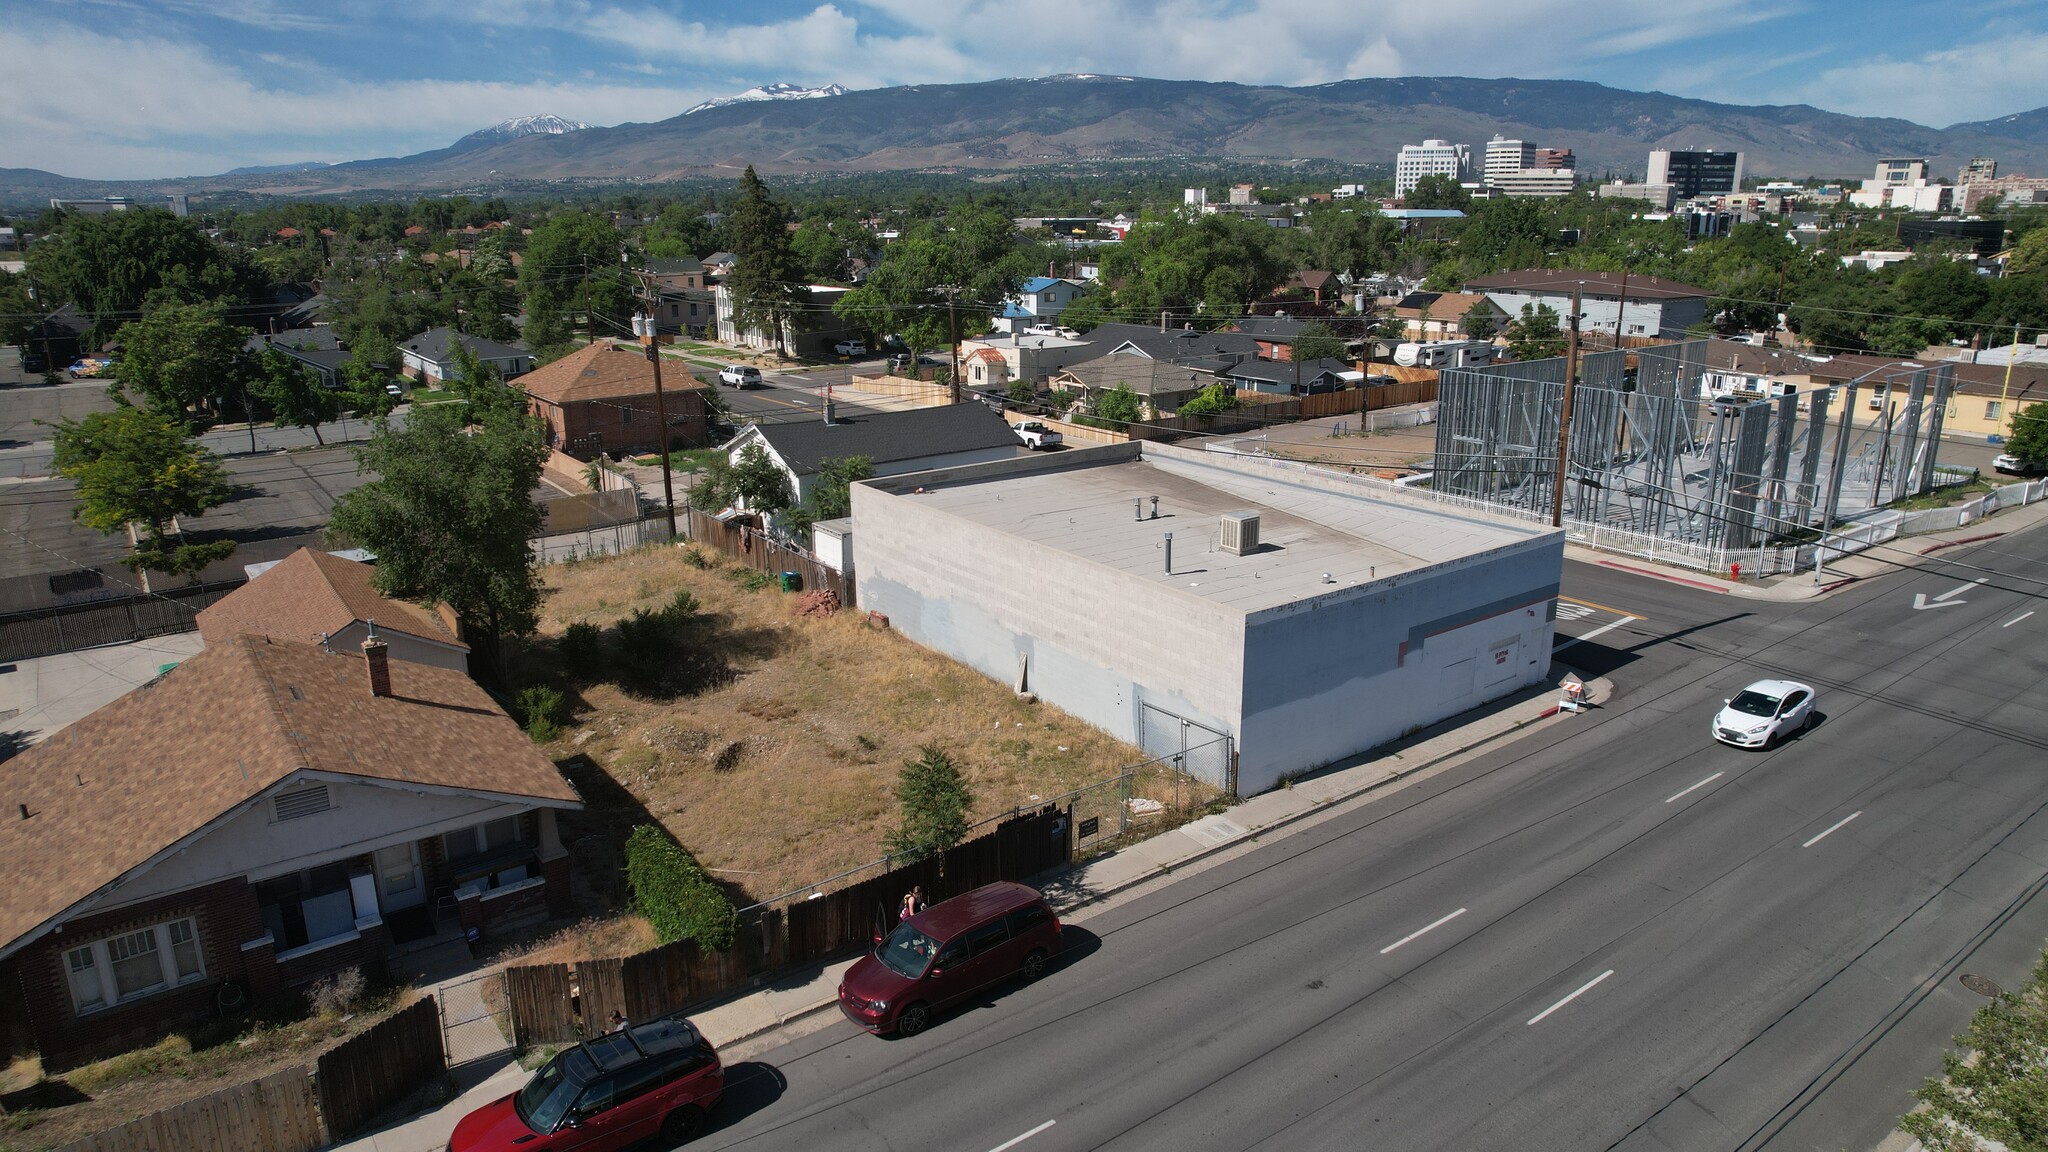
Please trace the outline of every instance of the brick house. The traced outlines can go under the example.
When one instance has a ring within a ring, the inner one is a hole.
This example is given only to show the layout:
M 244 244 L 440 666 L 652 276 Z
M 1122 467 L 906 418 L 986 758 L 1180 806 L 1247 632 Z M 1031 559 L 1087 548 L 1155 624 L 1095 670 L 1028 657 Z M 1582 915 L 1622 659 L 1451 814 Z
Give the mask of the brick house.
M 655 451 L 660 445 L 653 380 L 654 368 L 642 349 L 618 347 L 602 340 L 532 372 L 518 381 L 534 414 L 545 423 L 548 446 L 585 461 L 599 454 Z M 664 396 L 671 445 L 705 446 L 709 440 L 704 387 L 679 361 L 663 372 Z
M 207 649 L 6 764 L 7 817 L 0 831 L 0 1016 L 20 1021 L 3 1039 L 32 1044 L 48 1068 L 64 1068 L 142 1043 L 229 1006 L 280 1002 L 320 976 L 352 967 L 378 972 L 395 944 L 498 931 L 570 912 L 568 860 L 556 828 L 556 812 L 582 806 L 555 766 L 485 692 L 459 671 L 399 660 L 374 639 L 353 653 L 244 635 Z
M 338 651 L 355 652 L 372 629 L 389 646 L 390 658 L 430 664 L 467 672 L 469 648 L 442 614 L 379 594 L 371 584 L 372 566 L 303 547 L 197 615 L 198 631 L 209 646 L 225 644 L 242 634 L 328 646 Z

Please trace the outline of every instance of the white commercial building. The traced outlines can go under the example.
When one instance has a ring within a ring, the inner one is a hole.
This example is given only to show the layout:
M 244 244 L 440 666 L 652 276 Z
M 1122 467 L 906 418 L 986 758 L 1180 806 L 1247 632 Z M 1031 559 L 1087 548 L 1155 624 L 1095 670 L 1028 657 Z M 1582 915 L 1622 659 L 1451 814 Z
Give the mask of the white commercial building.
M 1488 176 L 1487 183 L 1497 194 L 1508 197 L 1556 197 L 1570 195 L 1576 188 L 1576 172 L 1570 169 L 1522 169 Z
M 1135 442 L 857 483 L 852 492 L 858 602 L 908 638 L 1051 703 L 1156 756 L 1177 756 L 1187 772 L 1245 796 L 1273 788 L 1287 776 L 1351 757 L 1419 728 L 1541 682 L 1548 673 L 1564 539 L 1561 530 L 1433 504 L 1386 483 L 1280 461 Z
M 1470 171 L 1470 151 L 1467 145 L 1450 143 L 1440 139 L 1427 139 L 1420 145 L 1404 145 L 1397 155 L 1394 193 L 1397 198 L 1405 197 L 1424 176 L 1443 175 L 1462 183 Z
M 1484 183 L 1494 187 L 1499 179 L 1517 172 L 1535 168 L 1535 145 L 1529 142 L 1509 139 L 1496 135 L 1485 147 L 1482 174 Z

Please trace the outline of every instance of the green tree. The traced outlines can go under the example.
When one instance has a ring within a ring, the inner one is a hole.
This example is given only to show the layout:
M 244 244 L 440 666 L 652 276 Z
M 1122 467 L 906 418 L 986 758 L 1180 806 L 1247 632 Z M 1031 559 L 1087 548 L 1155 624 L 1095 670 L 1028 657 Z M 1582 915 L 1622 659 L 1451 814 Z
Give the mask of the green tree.
M 2026 233 L 2015 245 L 2009 260 L 2008 273 L 2023 273 L 2048 271 L 2048 227 L 2038 227 Z
M 92 215 L 64 214 L 54 236 L 28 249 L 28 272 L 52 301 L 69 301 L 94 322 L 93 345 L 112 336 L 121 315 L 132 315 L 152 298 L 167 297 L 188 303 L 207 301 L 242 304 L 252 299 L 266 278 L 246 258 L 215 245 L 197 221 L 152 208 Z
M 318 426 L 337 417 L 340 406 L 337 394 L 320 383 L 306 366 L 273 346 L 255 359 L 245 385 L 253 395 L 270 409 L 278 425 L 311 428 L 318 443 L 325 445 Z
M 1440 174 L 1422 176 L 1403 198 L 1403 203 L 1407 208 L 1422 209 L 1446 209 L 1465 210 L 1471 206 L 1470 195 L 1453 176 Z
M 1518 317 L 1510 321 L 1506 331 L 1508 352 L 1517 362 L 1550 358 L 1565 355 L 1568 343 L 1560 327 L 1560 318 L 1555 310 L 1545 305 L 1524 304 Z
M 1202 324 L 1242 316 L 1251 302 L 1265 297 L 1293 271 L 1279 231 L 1256 221 L 1226 213 L 1198 216 L 1178 211 L 1166 215 L 1143 217 L 1124 242 L 1103 250 L 1101 279 L 1113 285 L 1111 306 L 1099 313 L 1103 318 L 1153 323 L 1164 313 L 1172 322 Z
M 245 346 L 251 332 L 227 322 L 224 306 L 218 303 L 189 304 L 166 300 L 148 307 L 140 320 L 123 325 L 116 336 L 124 348 L 118 367 L 120 384 L 146 399 L 152 410 L 179 418 L 193 410 L 218 411 L 224 396 L 239 393 L 248 364 Z
M 1115 387 L 1103 393 L 1096 401 L 1096 416 L 1120 427 L 1143 420 L 1144 410 L 1144 401 L 1127 383 L 1119 382 Z
M 945 219 L 921 222 L 889 246 L 861 286 L 835 304 L 835 314 L 866 331 L 899 334 L 916 351 L 951 344 L 951 327 L 964 334 L 985 331 L 995 308 L 1018 291 L 1024 279 L 1035 270 L 1028 256 L 1014 242 L 1011 218 L 990 208 L 970 207 L 950 213 Z M 947 288 L 952 290 L 952 310 L 949 317 Z
M 1482 301 L 1475 304 L 1465 312 L 1460 321 L 1461 331 L 1469 338 L 1475 340 L 1490 340 L 1496 333 L 1496 319 L 1494 310 L 1490 303 Z
M 758 442 L 742 450 L 736 460 L 723 456 L 713 458 L 695 479 L 691 488 L 691 505 L 702 510 L 713 511 L 729 506 L 742 505 L 749 511 L 768 517 L 789 510 L 795 502 L 788 478 Z
M 918 759 L 905 763 L 895 789 L 903 823 L 885 837 L 890 853 L 916 860 L 944 853 L 964 838 L 973 801 L 972 788 L 949 755 L 935 744 L 922 745 Z
M 528 240 L 521 275 L 528 307 L 550 308 L 557 312 L 584 311 L 586 297 L 592 326 L 604 333 L 630 331 L 628 321 L 633 309 L 632 287 L 627 281 L 621 258 L 623 240 L 608 217 L 579 209 L 558 213 L 534 229 Z
M 850 254 L 847 243 L 836 236 L 828 223 L 808 220 L 789 239 L 792 255 L 802 270 L 804 280 L 825 283 L 843 283 L 849 275 Z
M 28 276 L 21 274 L 0 273 L 0 344 L 22 345 L 46 311 L 31 293 Z
M 843 458 L 828 458 L 820 461 L 818 473 L 813 481 L 810 495 L 804 503 L 789 510 L 788 518 L 790 530 L 801 538 L 806 538 L 812 525 L 819 521 L 841 518 L 851 515 L 851 485 L 874 476 L 872 460 L 864 455 Z
M 1344 359 L 1348 350 L 1347 342 L 1328 325 L 1319 321 L 1309 321 L 1301 327 L 1291 347 L 1291 355 L 1298 361 L 1307 362 L 1323 359 Z
M 2048 403 L 2035 403 L 2015 413 L 2011 423 L 2006 450 L 2034 468 L 2048 469 Z
M 395 344 L 373 332 L 363 341 L 351 347 L 349 360 L 342 369 L 343 398 L 352 410 L 364 416 L 379 417 L 389 413 L 395 402 L 386 387 L 394 381 L 396 369 L 403 361 Z
M 218 460 L 187 437 L 180 421 L 124 403 L 110 412 L 94 413 L 81 420 L 64 420 L 55 431 L 52 471 L 76 484 L 79 502 L 73 516 L 88 527 L 110 534 L 134 527 L 139 540 L 123 563 L 135 571 L 151 570 L 175 574 L 194 573 L 234 552 L 233 540 L 194 544 L 170 536 L 173 520 L 196 517 L 230 499 L 234 490 Z
M 481 425 L 467 426 L 461 404 L 415 406 L 403 426 L 381 422 L 368 444 L 356 451 L 359 471 L 377 477 L 336 501 L 329 533 L 379 556 L 373 579 L 384 594 L 425 602 L 446 602 L 460 615 L 482 654 L 496 666 L 504 638 L 532 633 L 543 593 L 528 541 L 541 531 L 542 511 L 532 498 L 547 451 L 539 426 L 520 410 L 489 408 Z
M 741 179 L 737 200 L 727 220 L 736 264 L 724 280 L 736 326 L 742 331 L 752 329 L 771 333 L 777 354 L 786 353 L 785 328 L 803 298 L 802 269 L 790 247 L 785 210 L 775 201 L 749 165 Z
M 1219 382 L 1205 387 L 1177 408 L 1176 416 L 1214 416 L 1238 408 L 1241 402 L 1227 386 Z

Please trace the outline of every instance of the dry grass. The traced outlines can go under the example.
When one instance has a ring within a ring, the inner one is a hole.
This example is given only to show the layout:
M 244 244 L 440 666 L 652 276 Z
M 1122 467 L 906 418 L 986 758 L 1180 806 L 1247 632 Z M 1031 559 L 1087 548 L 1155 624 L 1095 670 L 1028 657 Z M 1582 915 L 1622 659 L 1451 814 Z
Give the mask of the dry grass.
M 1142 754 L 1049 705 L 1018 700 L 1009 688 L 846 612 L 824 619 L 795 617 L 796 598 L 773 589 L 746 590 L 734 577 L 744 571 L 700 554 L 697 568 L 675 547 L 549 568 L 542 638 L 524 653 L 518 674 L 537 681 L 562 675 L 552 644 L 572 622 L 609 626 L 636 609 L 660 609 L 682 588 L 693 593 L 701 610 L 676 661 L 680 683 L 665 698 L 632 695 L 612 682 L 572 684 L 577 713 L 551 748 L 590 805 L 563 830 L 584 872 L 597 877 L 599 904 L 619 905 L 617 846 L 635 821 L 656 819 L 738 895 L 762 899 L 877 859 L 897 815 L 892 789 L 899 769 L 925 743 L 939 744 L 964 766 L 976 790 L 975 819 L 986 818 L 1115 774 Z

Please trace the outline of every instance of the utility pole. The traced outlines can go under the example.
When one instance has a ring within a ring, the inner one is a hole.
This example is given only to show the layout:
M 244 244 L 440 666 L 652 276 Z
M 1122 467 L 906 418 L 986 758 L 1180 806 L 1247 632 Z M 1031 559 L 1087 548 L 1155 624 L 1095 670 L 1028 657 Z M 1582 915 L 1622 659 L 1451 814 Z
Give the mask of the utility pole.
M 586 319 L 587 343 L 595 344 L 595 335 L 594 314 L 591 310 L 589 281 L 590 275 L 588 255 L 582 257 L 583 267 L 582 285 L 583 295 L 583 308 Z
M 1581 318 L 1582 283 L 1574 287 L 1569 323 L 1569 337 L 1566 378 L 1562 398 L 1557 466 L 1554 481 L 1552 527 L 1562 527 L 1562 515 L 1570 439 L 1570 428 L 1579 362 L 1579 334 Z
M 659 295 L 655 288 L 653 274 L 647 271 L 641 278 L 647 307 L 645 317 L 645 341 L 646 353 L 652 367 L 666 518 L 671 540 L 677 536 L 677 527 L 670 462 L 670 426 L 667 419 L 658 333 L 657 312 Z M 627 262 L 627 254 L 622 247 L 621 254 L 622 265 Z
M 952 404 L 959 404 L 962 400 L 958 346 L 959 341 L 955 305 L 955 296 L 959 286 L 949 283 L 943 287 L 947 294 L 947 300 L 950 342 L 949 349 L 951 364 L 949 382 Z
M 1999 435 L 2001 443 L 2010 439 L 1999 430 L 2003 427 L 2016 424 L 2009 413 L 2008 402 L 2012 370 L 2018 358 L 2020 335 L 2020 324 L 2016 322 L 2012 347 L 2001 390 L 2001 399 L 1999 409 L 1999 422 L 1993 431 Z

